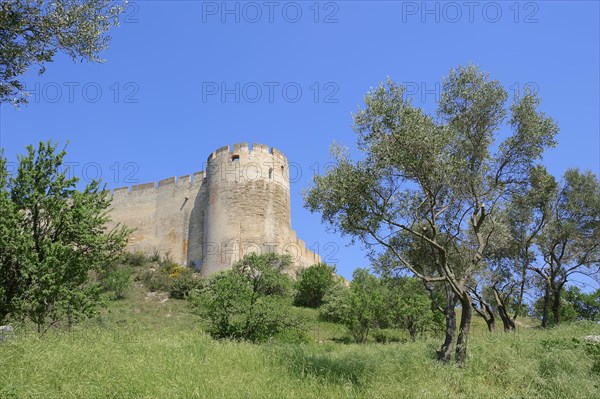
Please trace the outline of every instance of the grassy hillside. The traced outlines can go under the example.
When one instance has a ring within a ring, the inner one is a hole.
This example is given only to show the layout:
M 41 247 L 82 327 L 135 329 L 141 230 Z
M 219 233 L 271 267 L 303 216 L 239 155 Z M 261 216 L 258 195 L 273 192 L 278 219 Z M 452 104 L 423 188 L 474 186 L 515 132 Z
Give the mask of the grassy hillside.
M 168 299 L 159 294 L 149 294 L 137 285 L 129 293 L 127 299 L 112 302 L 99 318 L 78 326 L 71 332 L 52 331 L 43 337 L 20 330 L 13 339 L 0 344 L 0 398 L 282 398 L 329 397 L 394 398 L 600 398 L 600 352 L 577 338 L 600 333 L 600 327 L 590 324 L 575 324 L 546 331 L 522 328 L 517 334 L 489 334 L 479 327 L 475 328 L 470 348 L 470 358 L 466 368 L 440 364 L 433 358 L 440 339 L 401 343 L 356 345 L 331 342 L 346 333 L 341 326 L 318 322 L 314 310 L 299 310 L 310 322 L 314 344 L 267 343 L 258 345 L 240 342 L 214 341 L 204 333 L 195 316 L 189 313 L 184 301 Z

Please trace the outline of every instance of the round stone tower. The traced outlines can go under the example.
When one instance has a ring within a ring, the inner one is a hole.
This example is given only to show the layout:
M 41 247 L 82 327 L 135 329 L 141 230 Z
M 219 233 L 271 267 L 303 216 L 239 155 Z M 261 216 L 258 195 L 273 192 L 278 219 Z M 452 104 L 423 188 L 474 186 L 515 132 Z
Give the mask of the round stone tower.
M 212 153 L 207 160 L 205 187 L 206 197 L 204 216 L 204 250 L 202 266 L 202 274 L 207 275 L 213 272 L 230 268 L 234 263 L 248 253 L 284 252 L 290 241 L 291 223 L 289 171 L 287 158 L 277 150 L 261 144 L 253 144 L 250 149 L 247 142 L 233 145 L 233 150 L 228 146 L 223 147 Z

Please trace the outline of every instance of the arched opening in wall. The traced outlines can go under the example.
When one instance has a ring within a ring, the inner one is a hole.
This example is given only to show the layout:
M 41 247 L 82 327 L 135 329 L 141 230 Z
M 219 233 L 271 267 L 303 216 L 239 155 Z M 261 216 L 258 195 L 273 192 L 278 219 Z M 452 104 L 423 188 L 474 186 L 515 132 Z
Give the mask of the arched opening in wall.
M 240 158 L 240 156 L 238 155 L 232 155 L 231 158 L 232 161 L 235 162 L 239 162 Z

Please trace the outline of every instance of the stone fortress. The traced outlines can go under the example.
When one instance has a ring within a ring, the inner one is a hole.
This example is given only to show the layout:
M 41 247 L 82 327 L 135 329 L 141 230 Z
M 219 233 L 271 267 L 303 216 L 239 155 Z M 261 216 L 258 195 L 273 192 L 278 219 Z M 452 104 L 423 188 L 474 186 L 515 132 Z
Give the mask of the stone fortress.
M 296 268 L 307 267 L 321 261 L 320 256 L 307 248 L 304 241 L 298 239 L 291 225 L 289 169 L 287 159 L 279 150 L 260 144 L 239 143 L 231 147 L 225 145 L 209 155 L 204 171 L 177 178 L 173 177 L 155 182 L 114 189 L 110 215 L 113 224 L 120 223 L 134 229 L 128 244 L 128 250 L 141 252 L 151 255 L 156 251 L 164 256 L 168 254 L 174 262 L 191 267 L 206 276 L 216 271 L 227 269 L 246 254 L 254 252 L 261 254 L 271 252 L 291 255 Z

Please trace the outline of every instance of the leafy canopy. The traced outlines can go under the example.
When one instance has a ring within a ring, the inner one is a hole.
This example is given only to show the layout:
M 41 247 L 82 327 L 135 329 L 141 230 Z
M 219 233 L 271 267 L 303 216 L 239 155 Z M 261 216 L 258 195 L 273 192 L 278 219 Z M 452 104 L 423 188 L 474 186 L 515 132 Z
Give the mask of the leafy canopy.
M 296 289 L 296 294 L 294 300 L 295 305 L 315 308 L 319 307 L 323 302 L 323 298 L 327 292 L 331 289 L 336 282 L 335 271 L 335 267 L 320 263 L 301 270 L 298 274 L 297 281 L 295 285 Z
M 75 61 L 79 59 L 95 62 L 103 62 L 99 54 L 108 48 L 110 37 L 107 33 L 110 29 L 118 24 L 118 16 L 125 8 L 116 5 L 110 0 L 1 0 L 0 8 L 0 103 L 8 101 L 16 105 L 28 102 L 24 84 L 19 78 L 34 64 L 39 67 L 38 74 L 44 74 L 45 64 L 53 61 L 56 53 L 62 52 Z
M 308 210 L 321 213 L 323 220 L 344 234 L 361 241 L 371 250 L 371 257 L 375 260 L 387 252 L 392 264 L 409 270 L 416 276 L 429 283 L 444 282 L 461 302 L 462 314 L 460 333 L 457 342 L 457 361 L 462 362 L 466 357 L 466 346 L 471 316 L 471 299 L 468 285 L 478 271 L 486 267 L 483 259 L 500 221 L 498 215 L 508 195 L 526 183 L 531 172 L 547 147 L 553 146 L 558 129 L 554 121 L 538 110 L 540 101 L 535 93 L 527 92 L 507 107 L 508 94 L 500 83 L 479 70 L 475 65 L 452 69 L 443 82 L 442 94 L 435 117 L 412 105 L 406 97 L 406 88 L 389 79 L 368 93 L 364 99 L 365 106 L 354 115 L 354 129 L 358 136 L 357 144 L 363 155 L 360 160 L 352 160 L 344 148 L 337 145 L 331 148 L 336 164 L 321 176 L 315 176 L 313 185 L 304 196 Z M 427 268 L 410 259 L 404 251 L 412 241 L 417 248 L 423 247 L 431 253 L 432 264 Z
M 293 321 L 289 318 L 287 309 L 290 305 L 282 302 L 291 291 L 291 278 L 284 272 L 291 264 L 291 257 L 271 253 L 262 255 L 251 254 L 246 256 L 234 265 L 233 269 L 217 273 L 204 282 L 203 287 L 199 290 L 193 290 L 188 298 L 193 309 L 208 322 L 208 330 L 213 337 L 220 338 L 229 338 L 256 341 L 265 340 L 277 334 L 294 325 Z
M 107 230 L 108 210 L 111 199 L 110 193 L 101 189 L 98 181 L 91 182 L 81 191 L 76 189 L 77 178 L 69 178 L 63 165 L 65 151 L 56 152 L 56 146 L 49 142 L 41 142 L 36 150 L 33 146 L 27 146 L 27 154 L 19 157 L 19 165 L 15 176 L 8 178 L 5 159 L 0 155 L 0 209 L 2 216 L 0 222 L 0 320 L 9 315 L 22 320 L 28 319 L 37 324 L 39 330 L 66 319 L 70 322 L 94 314 L 101 289 L 100 285 L 91 278 L 93 273 L 100 273 L 116 261 L 126 243 L 129 230 L 118 226 L 111 230 Z

